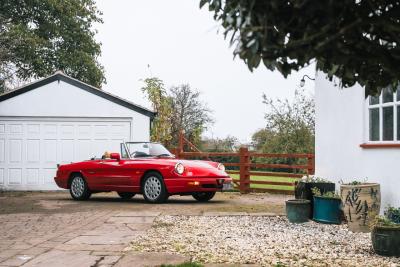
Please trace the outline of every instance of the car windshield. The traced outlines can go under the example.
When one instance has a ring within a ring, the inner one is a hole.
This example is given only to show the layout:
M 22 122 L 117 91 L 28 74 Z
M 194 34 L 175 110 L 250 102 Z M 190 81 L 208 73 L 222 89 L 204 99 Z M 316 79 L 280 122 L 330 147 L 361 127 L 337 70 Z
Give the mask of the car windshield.
M 130 157 L 142 157 L 157 156 L 161 156 L 172 157 L 173 156 L 163 145 L 158 143 L 142 142 L 128 142 L 126 144 L 130 154 Z

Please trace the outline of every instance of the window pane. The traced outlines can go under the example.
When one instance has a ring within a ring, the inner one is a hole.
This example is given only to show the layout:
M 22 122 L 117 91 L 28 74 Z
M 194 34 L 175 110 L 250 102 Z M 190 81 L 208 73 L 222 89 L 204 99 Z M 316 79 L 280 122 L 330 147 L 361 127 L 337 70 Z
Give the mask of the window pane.
M 400 106 L 397 106 L 397 140 L 399 140 L 400 142 Z M 399 92 L 398 95 L 399 97 Z
M 383 89 L 382 94 L 383 103 L 393 102 L 393 91 L 391 87 L 388 87 Z
M 369 99 L 369 104 L 372 105 L 379 104 L 379 96 L 370 96 Z
M 385 141 L 389 141 L 393 140 L 394 134 L 394 130 L 393 123 L 394 125 L 393 118 L 393 107 L 384 107 L 383 110 L 383 140 Z
M 121 148 L 121 158 L 129 158 L 129 156 L 124 145 L 122 143 L 120 144 Z
M 369 135 L 370 141 L 379 141 L 380 138 L 379 133 L 379 108 L 369 109 Z

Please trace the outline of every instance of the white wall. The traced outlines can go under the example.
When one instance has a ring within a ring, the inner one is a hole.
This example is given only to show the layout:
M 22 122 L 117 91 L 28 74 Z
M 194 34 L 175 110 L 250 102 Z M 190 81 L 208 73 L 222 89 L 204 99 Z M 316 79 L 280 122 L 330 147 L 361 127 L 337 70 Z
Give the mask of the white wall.
M 132 118 L 132 133 L 131 140 L 126 141 L 149 141 L 150 119 L 146 116 L 81 89 L 62 81 L 55 81 L 51 83 L 6 100 L 0 103 L 0 116 L 32 116 L 55 117 L 74 117 L 109 118 L 113 117 L 128 118 Z
M 348 182 L 355 180 L 363 180 L 367 178 L 369 182 L 377 182 L 381 184 L 382 206 L 381 210 L 388 205 L 400 206 L 400 148 L 389 148 L 369 149 L 361 148 L 359 145 L 365 142 L 367 137 L 365 117 L 365 103 L 364 90 L 361 86 L 357 85 L 350 88 L 341 89 L 328 80 L 325 74 L 318 72 L 316 76 L 315 96 L 316 106 L 316 152 L 316 175 L 330 179 L 336 182 L 341 180 Z

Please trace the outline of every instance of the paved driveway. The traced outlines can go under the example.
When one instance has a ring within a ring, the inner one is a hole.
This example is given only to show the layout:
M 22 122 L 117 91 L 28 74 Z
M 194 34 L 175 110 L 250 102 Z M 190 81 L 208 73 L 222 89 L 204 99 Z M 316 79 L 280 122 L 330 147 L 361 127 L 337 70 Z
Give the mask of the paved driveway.
M 0 196 L 0 266 L 134 266 L 155 265 L 165 263 L 176 263 L 191 260 L 178 255 L 135 253 L 125 251 L 131 241 L 151 227 L 154 220 L 159 214 L 188 214 L 199 215 L 212 212 L 282 213 L 284 200 L 289 196 L 261 195 L 240 195 L 236 193 L 230 193 L 218 194 L 214 200 L 208 203 L 199 203 L 188 197 L 172 197 L 168 204 L 154 205 L 144 203 L 141 196 L 136 196 L 132 201 L 122 201 L 116 195 L 111 193 L 94 195 L 89 201 L 82 202 L 72 201 L 67 192 L 19 193 L 2 193 Z

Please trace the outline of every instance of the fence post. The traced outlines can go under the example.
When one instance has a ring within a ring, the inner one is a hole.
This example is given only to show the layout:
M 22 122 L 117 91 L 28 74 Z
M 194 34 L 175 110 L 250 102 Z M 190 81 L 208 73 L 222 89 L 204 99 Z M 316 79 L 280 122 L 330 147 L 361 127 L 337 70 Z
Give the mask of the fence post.
M 176 157 L 179 158 L 181 157 L 181 154 L 184 150 L 184 135 L 183 130 L 180 130 L 179 132 L 178 143 L 178 147 L 176 149 Z
M 239 151 L 240 163 L 240 184 L 239 189 L 241 193 L 249 193 L 250 189 L 250 163 L 250 159 L 249 152 L 247 147 L 240 147 Z
M 315 155 L 312 155 L 307 157 L 307 166 L 308 166 L 307 170 L 307 174 L 310 175 L 314 175 L 315 173 Z
M 179 159 L 180 158 L 179 149 L 177 148 L 173 148 L 170 150 L 175 156 L 175 158 Z

